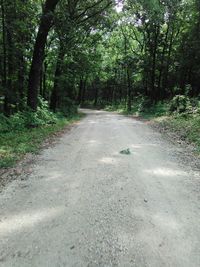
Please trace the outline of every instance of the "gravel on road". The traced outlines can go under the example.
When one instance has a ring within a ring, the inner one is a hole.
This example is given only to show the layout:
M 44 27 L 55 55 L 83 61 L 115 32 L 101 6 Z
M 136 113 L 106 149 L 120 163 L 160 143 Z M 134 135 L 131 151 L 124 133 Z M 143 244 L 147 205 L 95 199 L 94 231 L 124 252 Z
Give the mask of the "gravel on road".
M 54 146 L 43 150 L 31 166 L 33 171 L 27 179 L 17 179 L 8 185 L 0 195 L 0 266 L 5 267 L 52 267 L 62 266 L 93 267 L 99 266 L 106 267 L 116 266 L 157 267 L 200 267 L 200 174 L 188 164 L 180 162 L 179 155 L 184 152 L 182 148 L 175 145 L 164 139 L 162 135 L 141 121 L 113 113 L 101 111 L 82 110 L 88 115 L 67 133 L 62 136 Z

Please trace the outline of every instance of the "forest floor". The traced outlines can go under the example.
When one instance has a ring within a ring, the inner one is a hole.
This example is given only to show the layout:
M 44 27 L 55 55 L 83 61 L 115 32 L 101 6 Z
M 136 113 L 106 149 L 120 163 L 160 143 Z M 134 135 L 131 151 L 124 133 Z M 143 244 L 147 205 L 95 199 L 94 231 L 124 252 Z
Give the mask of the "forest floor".
M 115 113 L 101 111 L 83 110 L 88 115 L 70 130 L 61 136 L 54 145 L 44 149 L 30 165 L 31 171 L 28 175 L 23 174 L 7 186 L 0 195 L 0 266 L 4 267 L 17 266 L 92 266 L 145 266 L 158 267 L 162 266 L 191 267 L 200 266 L 200 208 L 199 204 L 200 182 L 199 170 L 192 164 L 193 160 L 192 155 L 188 155 L 185 147 L 181 144 L 175 144 L 149 125 L 149 121 L 126 117 Z

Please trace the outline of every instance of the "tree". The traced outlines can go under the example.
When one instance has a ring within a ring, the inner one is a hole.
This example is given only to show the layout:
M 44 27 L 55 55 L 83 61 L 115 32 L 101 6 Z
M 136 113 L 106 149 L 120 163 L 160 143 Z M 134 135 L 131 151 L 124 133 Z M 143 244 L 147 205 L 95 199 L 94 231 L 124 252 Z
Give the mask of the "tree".
M 84 100 L 97 106 L 106 103 L 116 104 L 123 103 L 129 111 L 135 97 L 139 96 L 150 99 L 152 103 L 170 98 L 178 93 L 193 96 L 199 95 L 200 73 L 200 55 L 199 51 L 200 39 L 200 8 L 198 0 L 149 0 L 126 0 L 122 1 L 102 0 L 88 0 L 84 1 L 78 0 L 37 0 L 33 1 L 21 0 L 0 0 L 0 89 L 0 110 L 9 116 L 18 111 L 24 111 L 28 105 L 33 111 L 37 110 L 39 95 L 47 100 L 50 107 L 54 112 L 76 103 L 83 105 Z M 117 2 L 123 2 L 123 9 L 118 13 L 114 7 Z
M 37 108 L 38 93 L 40 82 L 40 75 L 44 58 L 45 48 L 46 43 L 48 34 L 52 26 L 53 18 L 55 9 L 57 4 L 58 4 L 59 0 L 46 0 L 38 31 L 34 47 L 32 60 L 31 67 L 29 75 L 28 90 L 27 103 L 30 108 L 35 111 Z

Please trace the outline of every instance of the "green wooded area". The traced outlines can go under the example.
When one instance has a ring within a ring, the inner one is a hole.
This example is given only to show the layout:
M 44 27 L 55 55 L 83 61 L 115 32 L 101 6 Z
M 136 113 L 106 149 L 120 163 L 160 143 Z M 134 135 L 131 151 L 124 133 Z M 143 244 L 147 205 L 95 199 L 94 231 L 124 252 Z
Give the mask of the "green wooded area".
M 171 125 L 190 141 L 195 142 L 200 146 L 200 103 L 199 99 L 200 75 L 200 4 L 199 0 L 86 0 L 0 0 L 0 8 L 0 144 L 0 166 L 7 166 L 20 155 L 33 151 L 49 133 L 62 128 L 66 123 L 65 118 L 72 118 L 77 112 L 78 107 L 92 107 L 141 114 L 147 112 L 147 116 L 169 115 L 168 120 L 172 119 Z M 34 146 L 35 135 L 39 138 Z
M 176 95 L 183 95 L 196 98 L 199 93 L 200 73 L 200 2 L 196 0 L 131 0 L 121 1 L 99 0 L 94 1 L 66 0 L 27 1 L 23 0 L 1 0 L 0 69 L 0 92 L 1 100 L 0 109 L 7 117 L 17 112 L 27 110 L 27 106 L 35 112 L 43 99 L 47 100 L 49 108 L 53 111 L 70 111 L 75 104 L 93 103 L 94 105 L 103 104 L 115 104 L 119 102 L 125 102 L 130 111 L 134 97 L 141 96 L 147 97 L 153 103 L 167 99 L 171 99 Z

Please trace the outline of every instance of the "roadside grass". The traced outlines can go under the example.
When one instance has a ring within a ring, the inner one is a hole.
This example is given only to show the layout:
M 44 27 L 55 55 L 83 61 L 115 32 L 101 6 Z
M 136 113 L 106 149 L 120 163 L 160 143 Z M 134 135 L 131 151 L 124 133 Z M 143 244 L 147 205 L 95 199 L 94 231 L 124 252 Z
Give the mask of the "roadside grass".
M 57 132 L 61 131 L 67 126 L 81 119 L 84 115 L 80 113 L 72 116 L 68 118 L 60 117 L 55 124 L 50 125 L 46 125 L 31 129 L 24 128 L 20 130 L 12 131 L 4 133 L 0 133 L 0 168 L 6 168 L 14 166 L 16 162 L 23 158 L 26 153 L 38 153 L 39 149 L 44 141 L 48 138 L 52 136 Z
M 166 102 L 162 103 L 163 102 L 158 102 L 157 104 L 152 106 L 148 108 L 143 111 L 142 111 L 137 114 L 145 119 L 151 120 L 156 118 L 169 116 L 168 113 L 168 104 Z
M 185 113 L 181 114 L 169 114 L 168 110 L 169 104 L 168 102 L 159 102 L 155 105 L 150 106 L 145 108 L 141 111 L 140 110 L 141 104 L 139 100 L 133 101 L 131 112 L 127 112 L 125 105 L 111 106 L 106 107 L 105 110 L 110 111 L 115 111 L 125 115 L 132 115 L 140 117 L 147 120 L 151 121 L 159 126 L 166 131 L 170 131 L 175 133 L 180 139 L 188 142 L 195 145 L 197 153 L 200 154 L 200 114 L 189 114 Z
M 109 105 L 104 108 L 104 110 L 109 111 L 115 111 L 121 114 L 128 115 L 132 115 L 144 118 L 145 119 L 153 119 L 157 117 L 165 116 L 167 113 L 168 107 L 168 103 L 164 102 L 159 102 L 155 105 L 150 106 L 143 108 L 141 108 L 141 99 L 135 99 L 132 104 L 131 111 L 127 111 L 126 104 L 124 103 L 117 105 Z
M 195 145 L 197 154 L 200 154 L 200 114 L 172 114 L 170 115 L 169 113 L 165 112 L 165 107 L 161 108 L 150 109 L 148 113 L 148 111 L 139 115 L 145 119 L 146 119 L 150 120 L 159 126 L 166 131 L 168 131 L 176 133 L 176 135 L 180 140 L 184 140 L 190 143 L 191 144 Z
M 178 135 L 181 140 L 185 140 L 190 143 L 194 144 L 197 150 L 198 154 L 200 154 L 200 115 L 195 115 L 189 114 L 191 115 L 183 115 L 171 116 L 156 118 L 153 120 L 157 123 L 164 129 L 169 129 L 169 130 L 174 132 Z

